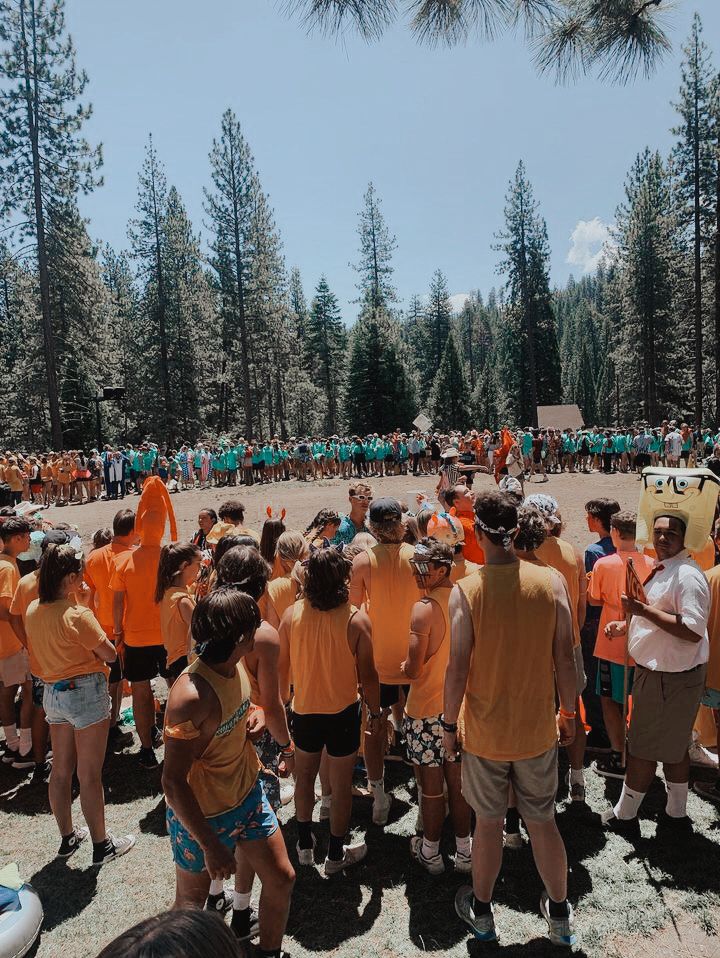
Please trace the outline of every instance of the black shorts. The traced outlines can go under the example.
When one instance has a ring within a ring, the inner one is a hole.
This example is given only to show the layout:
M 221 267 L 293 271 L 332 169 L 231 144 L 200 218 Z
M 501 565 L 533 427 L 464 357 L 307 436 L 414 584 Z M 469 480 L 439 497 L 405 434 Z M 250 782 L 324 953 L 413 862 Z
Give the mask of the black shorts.
M 126 645 L 124 651 L 124 667 L 123 671 L 125 679 L 130 682 L 148 681 L 160 675 L 164 677 L 167 673 L 166 664 L 166 648 L 162 645 L 157 645 L 136 647 Z
M 182 656 L 166 667 L 166 677 L 174 682 L 185 669 L 188 665 L 188 660 L 187 656 Z
M 116 660 L 110 665 L 110 671 L 108 679 L 108 684 L 114 684 L 120 682 L 123 677 L 123 669 L 120 656 L 117 656 Z
M 292 729 L 295 746 L 300 750 L 310 753 L 320 753 L 325 747 L 329 756 L 336 757 L 345 757 L 357 752 L 360 744 L 361 716 L 361 702 L 358 700 L 339 713 L 329 714 L 300 714 L 292 712 Z
M 401 690 L 404 694 L 406 699 L 410 689 L 410 684 L 402 685 L 391 685 L 380 683 L 380 705 L 383 710 L 401 702 Z

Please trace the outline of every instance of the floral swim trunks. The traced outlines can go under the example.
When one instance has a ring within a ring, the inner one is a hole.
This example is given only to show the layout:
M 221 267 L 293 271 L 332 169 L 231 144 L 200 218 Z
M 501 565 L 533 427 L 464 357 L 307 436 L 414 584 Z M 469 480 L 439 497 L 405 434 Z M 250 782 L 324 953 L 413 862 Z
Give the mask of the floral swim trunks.
M 443 744 L 443 732 L 440 715 L 420 719 L 416 719 L 404 714 L 403 729 L 405 736 L 408 759 L 415 765 L 430 767 L 441 767 L 445 759 Z
M 274 834 L 278 827 L 278 822 L 265 794 L 262 783 L 259 778 L 242 803 L 236 808 L 205 819 L 224 846 L 232 850 L 236 843 L 268 838 Z M 166 815 L 168 832 L 171 840 L 174 863 L 183 870 L 198 873 L 204 870 L 205 866 L 204 854 L 202 849 L 169 806 Z

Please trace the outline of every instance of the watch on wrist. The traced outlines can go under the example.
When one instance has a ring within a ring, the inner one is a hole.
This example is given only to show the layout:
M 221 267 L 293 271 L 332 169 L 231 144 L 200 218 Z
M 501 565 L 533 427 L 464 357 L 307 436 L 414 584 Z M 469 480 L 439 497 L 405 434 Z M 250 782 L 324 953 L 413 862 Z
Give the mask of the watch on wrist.
M 444 718 L 441 718 L 440 723 L 442 728 L 445 732 L 452 733 L 456 733 L 458 728 L 457 722 L 451 723 L 445 721 Z

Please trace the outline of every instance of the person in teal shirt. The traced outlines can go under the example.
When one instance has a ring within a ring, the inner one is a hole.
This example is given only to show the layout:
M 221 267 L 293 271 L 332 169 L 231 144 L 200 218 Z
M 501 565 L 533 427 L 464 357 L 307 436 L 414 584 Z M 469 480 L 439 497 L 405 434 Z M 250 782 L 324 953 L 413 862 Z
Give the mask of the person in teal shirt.
M 225 454 L 227 481 L 228 485 L 235 486 L 237 480 L 238 454 L 237 447 L 230 445 Z

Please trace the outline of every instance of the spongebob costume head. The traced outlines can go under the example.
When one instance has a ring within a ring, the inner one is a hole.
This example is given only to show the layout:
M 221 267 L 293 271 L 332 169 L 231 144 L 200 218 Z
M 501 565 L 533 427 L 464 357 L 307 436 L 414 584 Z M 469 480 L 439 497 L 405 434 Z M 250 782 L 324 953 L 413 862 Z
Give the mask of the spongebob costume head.
M 647 467 L 642 471 L 642 485 L 638 511 L 636 541 L 641 546 L 651 543 L 654 520 L 659 515 L 676 515 L 684 521 L 686 526 L 684 547 L 691 552 L 698 552 L 704 547 L 712 527 L 717 499 L 720 492 L 720 480 L 711 470 L 702 468 L 686 469 Z

